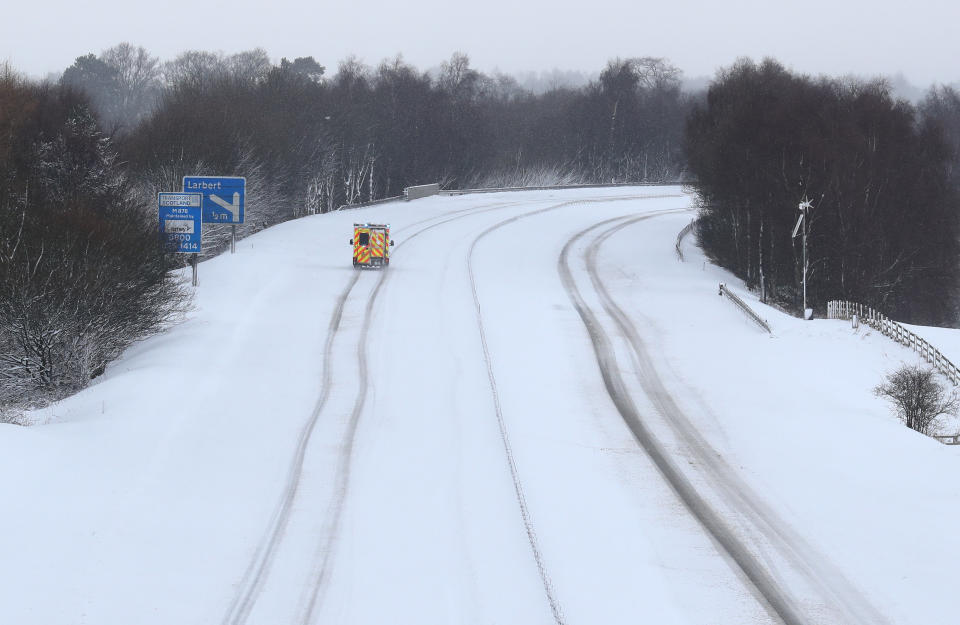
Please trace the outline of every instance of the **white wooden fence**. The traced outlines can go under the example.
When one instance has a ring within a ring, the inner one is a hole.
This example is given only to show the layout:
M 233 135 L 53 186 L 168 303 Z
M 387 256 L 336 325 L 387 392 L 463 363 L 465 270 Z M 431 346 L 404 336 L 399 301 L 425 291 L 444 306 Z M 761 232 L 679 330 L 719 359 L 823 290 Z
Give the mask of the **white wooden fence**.
M 960 385 L 960 369 L 931 344 L 897 322 L 890 319 L 872 308 L 852 302 L 836 300 L 828 302 L 828 318 L 850 320 L 855 314 L 858 318 L 860 323 L 864 323 L 877 331 L 920 354 L 925 360 L 946 377 L 955 385 Z

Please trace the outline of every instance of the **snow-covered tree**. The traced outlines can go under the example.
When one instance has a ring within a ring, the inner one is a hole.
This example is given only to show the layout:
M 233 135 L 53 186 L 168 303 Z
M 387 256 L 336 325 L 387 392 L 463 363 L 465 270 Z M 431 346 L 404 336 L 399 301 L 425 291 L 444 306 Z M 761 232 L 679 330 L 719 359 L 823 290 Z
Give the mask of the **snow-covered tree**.
M 155 214 L 147 210 L 142 199 L 132 194 L 116 163 L 116 157 L 83 98 L 69 90 L 0 80 L 0 100 L 17 99 L 25 106 L 18 110 L 0 109 L 0 127 L 10 131 L 10 156 L 0 161 L 0 281 L 0 403 L 51 400 L 83 387 L 130 343 L 158 329 L 182 310 L 186 300 L 179 284 L 170 276 L 171 258 L 164 258 L 156 232 Z

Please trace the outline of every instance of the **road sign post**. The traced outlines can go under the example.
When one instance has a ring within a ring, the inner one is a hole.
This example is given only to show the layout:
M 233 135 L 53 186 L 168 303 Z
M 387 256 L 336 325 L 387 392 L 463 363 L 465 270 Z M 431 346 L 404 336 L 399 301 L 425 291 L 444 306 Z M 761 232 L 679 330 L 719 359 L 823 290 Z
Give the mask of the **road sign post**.
M 158 218 L 160 235 L 164 241 L 166 249 L 176 253 L 192 253 L 191 262 L 193 266 L 193 286 L 197 286 L 198 282 L 197 271 L 197 255 L 202 249 L 202 193 L 160 192 L 158 196 Z

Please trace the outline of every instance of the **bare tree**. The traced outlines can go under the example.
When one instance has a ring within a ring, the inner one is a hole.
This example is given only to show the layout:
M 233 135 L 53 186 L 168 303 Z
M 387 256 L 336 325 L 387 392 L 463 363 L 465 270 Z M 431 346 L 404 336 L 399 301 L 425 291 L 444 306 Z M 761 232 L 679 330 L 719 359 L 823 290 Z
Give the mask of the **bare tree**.
M 190 50 L 182 53 L 172 60 L 165 62 L 162 66 L 162 74 L 167 87 L 190 85 L 199 86 L 210 80 L 222 77 L 227 74 L 222 55 L 206 51 Z
M 907 427 L 924 434 L 933 434 L 938 416 L 955 413 L 958 407 L 958 399 L 954 393 L 947 393 L 941 384 L 936 381 L 934 371 L 917 366 L 905 366 L 886 376 L 886 382 L 876 387 L 873 392 L 878 396 L 884 397 L 892 402 L 899 417 Z
M 248 81 L 254 83 L 258 83 L 263 81 L 272 68 L 269 56 L 264 49 L 259 47 L 254 49 L 237 53 L 226 58 L 224 62 L 229 71 L 236 79 Z
M 160 82 L 160 73 L 159 58 L 152 56 L 141 46 L 136 47 L 124 42 L 102 52 L 100 56 L 104 63 L 114 70 L 118 100 L 115 105 L 118 117 L 115 121 L 129 128 L 151 111 L 159 94 Z
M 454 52 L 449 61 L 442 62 L 438 83 L 441 89 L 450 94 L 455 101 L 459 102 L 472 100 L 476 95 L 481 78 L 481 74 L 470 67 L 470 61 L 468 56 L 461 52 Z
M 166 87 L 182 86 L 199 87 L 228 78 L 251 84 L 257 84 L 264 81 L 272 68 L 268 54 L 262 47 L 226 56 L 221 52 L 216 53 L 194 50 L 183 52 L 173 60 L 163 63 L 160 69 Z

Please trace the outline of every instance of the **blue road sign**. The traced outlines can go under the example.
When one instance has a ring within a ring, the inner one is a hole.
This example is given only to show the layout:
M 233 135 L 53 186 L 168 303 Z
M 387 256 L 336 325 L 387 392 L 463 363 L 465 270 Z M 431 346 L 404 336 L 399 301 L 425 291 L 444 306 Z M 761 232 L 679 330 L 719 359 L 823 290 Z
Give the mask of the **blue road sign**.
M 201 208 L 203 197 L 201 193 L 158 192 L 159 228 L 161 236 L 167 243 L 168 249 L 180 253 L 198 253 L 202 251 L 202 213 Z
M 245 184 L 245 177 L 184 176 L 183 181 L 183 191 L 201 193 L 203 197 L 203 223 L 231 224 L 244 224 Z

